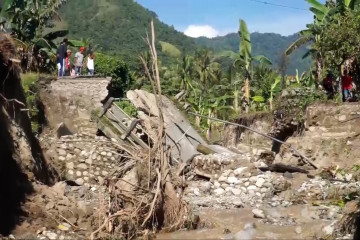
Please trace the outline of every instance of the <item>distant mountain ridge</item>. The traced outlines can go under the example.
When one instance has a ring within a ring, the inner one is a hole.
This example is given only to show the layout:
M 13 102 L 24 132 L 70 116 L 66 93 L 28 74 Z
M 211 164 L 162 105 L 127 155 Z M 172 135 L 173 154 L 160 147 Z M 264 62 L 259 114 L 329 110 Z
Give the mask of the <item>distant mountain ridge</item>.
M 106 52 L 110 54 L 119 55 L 130 65 L 135 65 L 137 61 L 139 53 L 147 50 L 147 47 L 142 38 L 146 36 L 146 31 L 149 31 L 149 22 L 154 19 L 157 42 L 161 41 L 169 43 L 175 46 L 183 53 L 193 54 L 200 47 L 205 47 L 213 50 L 215 55 L 219 55 L 223 51 L 231 51 L 237 53 L 239 45 L 239 36 L 235 33 L 220 37 L 209 39 L 202 37 L 196 39 L 186 36 L 172 27 L 160 21 L 155 13 L 145 8 L 133 0 L 71 0 L 66 2 L 60 10 L 60 14 L 64 22 L 60 25 L 65 26 L 69 29 L 69 37 L 74 39 L 89 38 L 101 47 L 102 51 Z M 285 37 L 278 34 L 270 33 L 252 33 L 253 54 L 264 54 L 273 61 L 275 67 L 279 65 L 281 53 L 296 39 L 296 35 Z M 296 67 L 301 72 L 308 69 L 310 65 L 310 60 L 302 60 L 301 57 L 306 52 L 304 48 L 295 52 L 289 59 L 288 72 L 294 74 Z M 160 56 L 164 64 L 171 63 L 173 60 L 160 52 Z M 231 62 L 229 58 L 225 61 Z
M 252 51 L 253 55 L 257 55 L 262 54 L 269 58 L 273 63 L 275 68 L 280 66 L 280 64 L 282 55 L 289 45 L 293 42 L 299 37 L 295 34 L 288 36 L 283 36 L 279 34 L 273 33 L 258 33 L 256 32 L 251 34 L 252 47 Z M 215 54 L 220 54 L 225 51 L 231 51 L 238 54 L 239 48 L 239 44 L 240 38 L 237 33 L 231 33 L 224 36 L 216 37 L 211 39 L 204 37 L 196 38 L 195 41 L 199 46 L 203 46 L 209 48 L 213 50 Z M 307 51 L 306 47 L 302 47 L 294 52 L 291 56 L 288 57 L 287 70 L 287 74 L 295 74 L 297 68 L 299 71 L 299 73 L 309 70 L 311 63 L 311 58 L 302 59 L 302 57 Z

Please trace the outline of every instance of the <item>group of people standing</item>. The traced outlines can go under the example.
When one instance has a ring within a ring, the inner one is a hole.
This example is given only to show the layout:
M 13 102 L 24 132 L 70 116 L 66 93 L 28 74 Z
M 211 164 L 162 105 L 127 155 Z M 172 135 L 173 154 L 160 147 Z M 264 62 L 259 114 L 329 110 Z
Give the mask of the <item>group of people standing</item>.
M 57 58 L 58 75 L 59 77 L 66 76 L 78 76 L 83 74 L 83 69 L 85 65 L 88 75 L 93 76 L 95 72 L 95 54 L 91 51 L 88 52 L 88 56 L 84 65 L 85 51 L 85 47 L 80 47 L 78 53 L 77 51 L 74 57 L 74 64 L 71 63 L 71 58 L 72 54 L 71 50 L 67 48 L 68 44 L 68 40 L 65 38 L 60 44 L 56 54 Z
M 351 100 L 353 96 L 351 91 L 355 90 L 356 86 L 354 83 L 353 78 L 352 78 L 347 70 L 343 70 L 345 71 L 341 77 L 341 85 L 343 97 L 343 101 L 347 101 L 347 102 Z M 323 85 L 324 89 L 328 94 L 330 98 L 333 98 L 335 91 L 334 85 L 335 79 L 333 74 L 332 73 L 328 73 L 326 77 L 323 81 Z

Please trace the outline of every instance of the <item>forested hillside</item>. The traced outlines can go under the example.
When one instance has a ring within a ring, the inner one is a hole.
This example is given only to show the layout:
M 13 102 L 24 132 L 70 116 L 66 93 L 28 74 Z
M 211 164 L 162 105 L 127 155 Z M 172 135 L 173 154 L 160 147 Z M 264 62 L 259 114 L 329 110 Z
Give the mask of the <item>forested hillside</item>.
M 128 62 L 134 62 L 140 52 L 144 51 L 148 48 L 143 40 L 146 35 L 150 21 L 154 18 L 154 23 L 156 27 L 156 32 L 157 40 L 171 43 L 184 52 L 194 51 L 196 47 L 193 39 L 187 37 L 173 28 L 159 21 L 155 13 L 147 10 L 137 3 L 132 0 L 72 0 L 66 2 L 60 11 L 61 16 L 66 23 L 70 33 L 70 37 L 75 39 L 86 38 L 92 39 L 94 43 L 98 44 L 103 51 L 122 55 L 124 60 Z
M 230 34 L 226 36 L 212 39 L 202 38 L 194 39 L 189 37 L 160 21 L 157 17 L 156 13 L 146 9 L 132 0 L 72 0 L 65 3 L 60 12 L 64 22 L 69 30 L 71 39 L 89 38 L 101 48 L 105 52 L 122 56 L 124 60 L 132 65 L 137 59 L 138 54 L 148 49 L 142 38 L 146 36 L 146 32 L 149 23 L 152 18 L 155 20 L 157 40 L 167 42 L 173 44 L 183 52 L 194 53 L 197 48 L 202 47 L 206 47 L 212 49 L 216 55 L 220 55 L 226 51 L 230 51 L 237 52 L 239 45 L 239 37 L 237 33 Z M 297 37 L 296 35 L 285 37 L 278 34 L 268 33 L 264 34 L 258 33 L 252 33 L 252 40 L 254 54 L 264 54 L 273 61 L 275 67 L 279 66 L 281 55 L 284 51 Z M 305 48 L 302 48 L 289 57 L 288 70 L 288 74 L 294 74 L 297 67 L 301 72 L 309 69 L 310 63 L 310 59 L 303 60 L 302 57 L 305 52 Z M 219 60 L 224 63 L 232 63 L 233 61 L 225 57 Z M 168 58 L 164 58 L 164 62 L 172 61 Z
M 278 34 L 272 33 L 252 33 L 251 38 L 254 55 L 262 54 L 269 58 L 273 63 L 275 67 L 279 66 L 281 62 L 281 57 L 284 52 L 288 46 L 298 38 L 297 34 L 285 37 Z M 211 39 L 203 37 L 196 39 L 196 43 L 200 46 L 204 46 L 214 50 L 216 55 L 231 55 L 231 51 L 237 53 L 239 48 L 239 35 L 236 33 L 232 33 L 222 37 L 218 37 Z M 288 58 L 287 69 L 287 74 L 294 74 L 297 68 L 301 74 L 301 72 L 309 70 L 311 62 L 311 58 L 302 59 L 302 56 L 307 52 L 306 47 L 302 47 L 297 50 Z

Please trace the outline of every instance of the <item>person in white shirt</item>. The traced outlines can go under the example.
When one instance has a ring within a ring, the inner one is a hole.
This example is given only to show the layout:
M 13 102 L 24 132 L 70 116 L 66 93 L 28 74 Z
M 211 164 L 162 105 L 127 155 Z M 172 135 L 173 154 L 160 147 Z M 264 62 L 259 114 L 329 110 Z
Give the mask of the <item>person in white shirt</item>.
M 84 57 L 84 53 L 85 49 L 84 47 L 80 47 L 79 51 L 75 54 L 75 68 L 76 76 L 81 75 L 82 71 Z
M 87 65 L 88 75 L 92 76 L 94 75 L 95 67 L 94 69 L 95 63 L 95 55 L 92 53 L 90 53 L 87 59 Z

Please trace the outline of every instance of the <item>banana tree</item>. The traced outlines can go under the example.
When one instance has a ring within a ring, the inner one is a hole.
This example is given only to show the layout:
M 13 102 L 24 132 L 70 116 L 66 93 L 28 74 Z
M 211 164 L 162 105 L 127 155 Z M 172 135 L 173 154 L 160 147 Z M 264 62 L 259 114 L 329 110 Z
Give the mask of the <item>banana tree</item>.
M 310 10 L 314 15 L 314 24 L 308 24 L 306 29 L 299 32 L 300 37 L 289 46 L 285 52 L 285 55 L 288 56 L 294 52 L 297 49 L 304 45 L 308 44 L 313 43 L 308 49 L 307 53 L 302 57 L 305 58 L 311 55 L 315 59 L 316 69 L 316 83 L 318 84 L 321 78 L 323 69 L 323 54 L 321 49 L 315 47 L 316 43 L 320 41 L 320 36 L 325 26 L 328 22 L 332 20 L 338 10 L 337 8 L 332 8 L 328 6 L 323 4 L 316 0 L 306 0 L 311 5 Z M 347 6 L 350 6 L 351 2 L 356 0 L 344 0 L 347 2 Z
M 351 10 L 359 10 L 360 8 L 360 0 L 338 0 L 337 3 L 339 6 L 347 8 Z
M 24 70 L 30 70 L 31 66 L 40 65 L 44 66 L 44 61 L 50 61 L 50 57 L 52 57 L 56 46 L 52 41 L 58 37 L 62 37 L 67 34 L 67 30 L 55 31 L 48 33 L 44 33 L 44 29 L 49 21 L 53 19 L 60 19 L 57 10 L 62 3 L 62 0 L 51 0 L 47 1 L 37 0 L 26 1 L 22 0 L 12 0 L 7 2 L 7 8 L 3 14 L 7 19 L 16 43 L 23 49 L 23 62 L 27 62 Z M 43 59 L 47 56 L 47 60 Z
M 281 92 L 281 76 L 278 76 L 275 80 L 271 86 L 270 91 L 270 96 L 269 100 L 270 110 L 273 110 L 273 101 L 274 97 L 277 93 Z
M 245 79 L 245 88 L 244 86 L 245 97 L 248 103 L 249 103 L 250 97 L 250 86 L 249 82 L 251 78 L 251 71 L 252 63 L 253 61 L 257 61 L 261 63 L 262 64 L 272 65 L 271 61 L 266 57 L 263 55 L 252 56 L 252 48 L 250 36 L 250 31 L 249 33 L 248 28 L 245 21 L 241 19 L 240 20 L 240 26 L 239 31 L 240 39 L 239 54 L 238 58 L 234 61 L 234 66 L 243 70 Z

